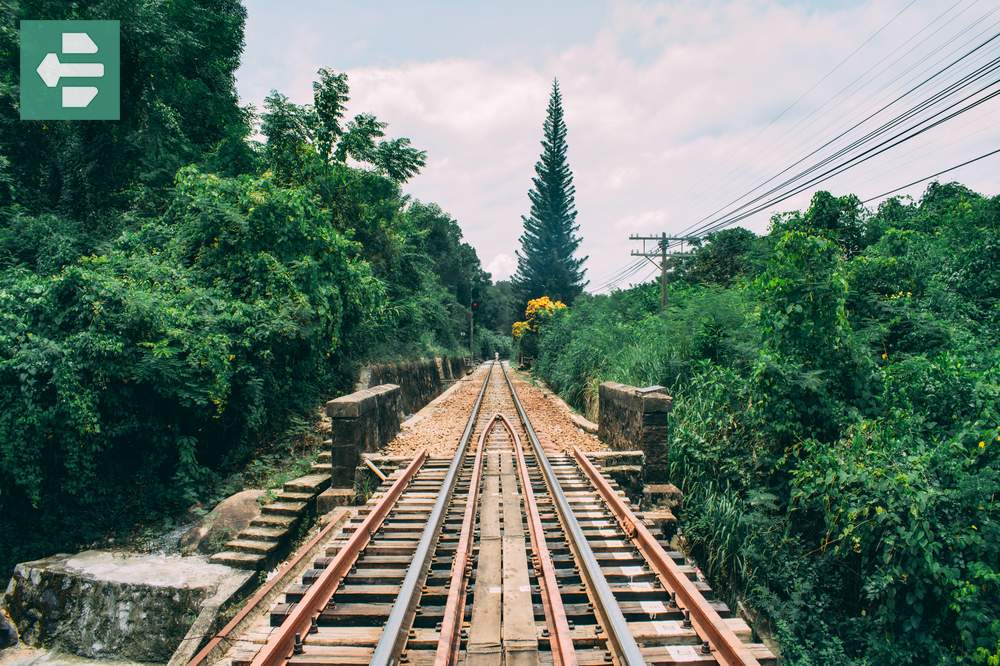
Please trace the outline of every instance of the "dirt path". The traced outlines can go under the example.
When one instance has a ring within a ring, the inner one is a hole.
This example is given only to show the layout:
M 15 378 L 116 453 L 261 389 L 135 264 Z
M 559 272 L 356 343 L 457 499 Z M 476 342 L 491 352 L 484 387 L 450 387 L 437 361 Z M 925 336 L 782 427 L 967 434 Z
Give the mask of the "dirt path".
M 484 363 L 472 375 L 461 380 L 459 386 L 421 410 L 380 453 L 387 455 L 411 456 L 422 448 L 427 447 L 431 455 L 438 456 L 452 455 L 462 434 L 471 409 L 488 368 Z M 521 377 L 516 371 L 511 376 L 521 400 L 545 449 L 570 449 L 576 445 L 589 451 L 606 449 L 595 436 L 585 433 L 573 424 L 567 407 Z

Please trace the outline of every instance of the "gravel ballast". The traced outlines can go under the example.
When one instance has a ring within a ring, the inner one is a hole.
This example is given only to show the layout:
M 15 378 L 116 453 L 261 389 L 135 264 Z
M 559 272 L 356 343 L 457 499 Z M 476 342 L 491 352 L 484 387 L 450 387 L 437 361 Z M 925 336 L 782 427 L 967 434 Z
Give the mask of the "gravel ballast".
M 405 424 L 399 435 L 380 452 L 386 455 L 411 456 L 426 446 L 431 456 L 450 456 L 455 450 L 466 424 L 469 413 L 488 370 L 488 364 L 478 366 L 473 374 L 462 379 L 458 387 L 427 406 Z M 569 451 L 576 445 L 589 452 L 606 449 L 595 436 L 581 431 L 571 420 L 572 413 L 566 405 L 546 391 L 524 380 L 518 372 L 512 372 L 511 377 L 520 398 L 544 447 L 552 451 Z

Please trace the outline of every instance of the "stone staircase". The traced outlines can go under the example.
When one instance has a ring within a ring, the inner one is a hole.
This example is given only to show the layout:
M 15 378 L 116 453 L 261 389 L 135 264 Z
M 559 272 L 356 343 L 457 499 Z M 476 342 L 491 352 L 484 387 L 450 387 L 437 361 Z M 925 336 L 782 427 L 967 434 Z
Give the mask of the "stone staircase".
M 682 503 L 682 493 L 674 484 L 665 483 L 663 484 L 646 484 L 643 489 L 642 505 L 644 509 L 644 517 L 649 521 L 660 528 L 665 537 L 670 538 L 677 532 L 677 518 L 672 511 Z
M 319 453 L 316 460 L 312 465 L 311 468 L 314 473 L 331 475 L 332 469 L 332 455 L 331 450 L 332 444 L 330 440 L 324 441 L 325 450 Z
M 260 515 L 253 519 L 248 528 L 240 532 L 237 537 L 226 544 L 226 550 L 215 554 L 210 559 L 212 563 L 228 565 L 235 568 L 261 570 L 276 560 L 280 553 L 290 542 L 295 530 L 309 511 L 315 508 L 317 496 L 329 486 L 331 475 L 315 468 L 322 466 L 322 462 L 313 465 L 313 473 L 285 483 L 280 493 L 270 502 L 262 507 Z M 330 454 L 325 452 L 328 460 Z M 324 454 L 320 454 L 320 461 Z

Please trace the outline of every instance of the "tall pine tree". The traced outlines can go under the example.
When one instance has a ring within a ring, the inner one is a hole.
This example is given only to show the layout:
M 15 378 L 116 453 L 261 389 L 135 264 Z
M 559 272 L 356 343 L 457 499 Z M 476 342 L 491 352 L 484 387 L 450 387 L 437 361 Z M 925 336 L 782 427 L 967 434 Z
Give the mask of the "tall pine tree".
M 544 125 L 543 150 L 535 168 L 533 187 L 528 193 L 531 204 L 530 215 L 522 216 L 524 231 L 520 238 L 521 250 L 517 252 L 518 266 L 514 280 L 521 302 L 544 295 L 570 304 L 587 284 L 582 266 L 587 257 L 578 258 L 574 256 L 580 243 L 574 198 L 575 190 L 566 157 L 567 148 L 566 137 L 567 132 L 559 87 L 557 79 L 553 84 Z

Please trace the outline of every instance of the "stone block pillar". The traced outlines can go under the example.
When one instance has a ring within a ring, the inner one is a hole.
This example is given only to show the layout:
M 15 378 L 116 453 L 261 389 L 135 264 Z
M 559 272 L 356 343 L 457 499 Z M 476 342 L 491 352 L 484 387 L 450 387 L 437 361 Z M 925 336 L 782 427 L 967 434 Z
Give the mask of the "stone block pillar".
M 401 394 L 399 385 L 383 384 L 334 399 L 326 403 L 326 411 L 331 420 L 332 448 L 331 456 L 332 468 L 331 486 L 347 486 L 353 483 L 354 471 L 360 461 L 361 452 L 374 452 L 390 441 L 399 431 L 402 417 Z
M 599 388 L 599 411 L 598 438 L 614 450 L 643 450 L 645 457 L 644 480 L 648 482 L 664 482 L 667 473 L 668 441 L 668 420 L 672 399 L 661 385 L 640 388 L 613 382 L 603 382 Z

